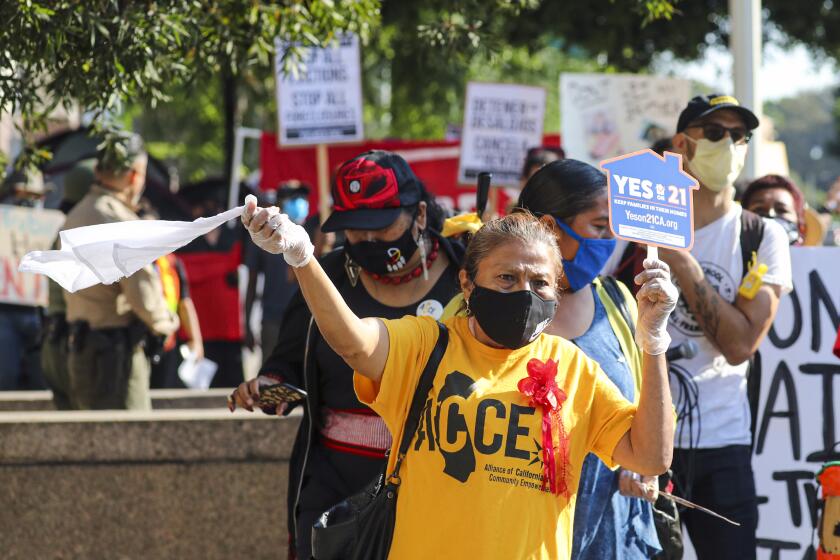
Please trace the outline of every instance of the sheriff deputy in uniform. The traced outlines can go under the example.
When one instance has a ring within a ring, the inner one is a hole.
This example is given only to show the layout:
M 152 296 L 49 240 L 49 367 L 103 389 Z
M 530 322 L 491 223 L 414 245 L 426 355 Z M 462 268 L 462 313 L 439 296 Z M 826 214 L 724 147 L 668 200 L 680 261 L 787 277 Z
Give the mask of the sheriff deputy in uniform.
M 148 334 L 163 336 L 173 333 L 179 326 L 178 318 L 167 306 L 159 278 L 150 265 L 112 285 L 98 285 L 73 293 L 64 292 L 67 308 L 67 319 L 70 326 L 69 351 L 69 387 L 72 406 L 76 409 L 150 409 L 149 385 L 150 363 L 144 351 L 144 342 Z M 122 133 L 114 143 L 100 152 L 95 170 L 96 182 L 85 197 L 68 214 L 64 229 L 139 219 L 135 211 L 144 186 L 148 159 L 141 139 L 138 135 Z

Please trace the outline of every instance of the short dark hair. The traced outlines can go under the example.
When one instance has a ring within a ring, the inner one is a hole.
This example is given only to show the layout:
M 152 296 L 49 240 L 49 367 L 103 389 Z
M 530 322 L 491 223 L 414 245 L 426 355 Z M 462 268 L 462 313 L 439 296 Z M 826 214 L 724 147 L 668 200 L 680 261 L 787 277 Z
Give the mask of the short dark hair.
M 556 160 L 545 165 L 530 178 L 520 194 L 518 206 L 537 215 L 548 214 L 565 222 L 596 205 L 598 200 L 607 189 L 607 176 L 596 168 L 582 161 L 572 159 Z

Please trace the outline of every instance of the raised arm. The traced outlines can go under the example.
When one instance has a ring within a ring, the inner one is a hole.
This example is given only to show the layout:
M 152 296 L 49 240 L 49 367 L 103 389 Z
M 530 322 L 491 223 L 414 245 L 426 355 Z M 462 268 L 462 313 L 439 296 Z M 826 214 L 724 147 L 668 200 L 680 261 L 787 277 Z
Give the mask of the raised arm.
M 678 293 L 671 281 L 668 266 L 662 261 L 645 260 L 644 264 L 645 270 L 636 277 L 636 283 L 643 285 L 637 295 L 639 303 L 639 316 L 636 334 L 636 340 L 643 352 L 642 361 L 642 381 L 637 410 L 629 430 L 619 441 L 613 453 L 613 460 L 625 468 L 644 475 L 657 475 L 667 471 L 672 459 L 674 430 L 675 426 L 665 353 L 670 343 L 670 337 L 667 333 L 667 319 L 676 304 Z
M 389 340 L 387 330 L 382 322 L 375 318 L 360 319 L 347 305 L 316 259 L 312 257 L 314 248 L 304 228 L 292 222 L 276 208 L 259 209 L 256 205 L 256 199 L 248 197 L 242 219 L 256 245 L 262 249 L 275 254 L 283 254 L 286 261 L 294 270 L 302 293 L 323 337 L 334 351 L 352 368 L 361 374 L 375 381 L 381 378 L 389 351 Z

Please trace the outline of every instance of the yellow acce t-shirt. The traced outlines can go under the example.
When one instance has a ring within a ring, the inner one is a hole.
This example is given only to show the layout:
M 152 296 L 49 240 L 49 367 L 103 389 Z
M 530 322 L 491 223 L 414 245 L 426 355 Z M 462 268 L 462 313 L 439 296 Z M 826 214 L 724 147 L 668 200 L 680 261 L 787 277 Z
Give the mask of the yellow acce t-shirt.
M 524 348 L 513 350 L 491 348 L 475 340 L 464 317 L 454 317 L 444 321 L 450 332 L 449 344 L 436 375 L 419 428 L 401 468 L 395 532 L 390 559 L 467 558 L 496 559 L 564 559 L 570 557 L 575 496 L 585 454 L 592 451 L 611 467 L 614 447 L 629 428 L 635 411 L 593 360 L 563 338 L 543 334 Z M 390 349 L 382 380 L 377 384 L 355 373 L 354 382 L 357 396 L 383 418 L 395 438 L 388 469 L 394 466 L 405 419 L 419 378 L 438 336 L 438 326 L 430 317 L 408 317 L 384 321 L 389 333 Z M 561 418 L 569 440 L 568 463 L 565 470 L 569 494 L 557 496 L 542 488 L 542 409 L 529 406 L 528 398 L 519 392 L 516 384 L 527 375 L 526 365 L 531 358 L 559 361 L 556 383 L 567 395 Z

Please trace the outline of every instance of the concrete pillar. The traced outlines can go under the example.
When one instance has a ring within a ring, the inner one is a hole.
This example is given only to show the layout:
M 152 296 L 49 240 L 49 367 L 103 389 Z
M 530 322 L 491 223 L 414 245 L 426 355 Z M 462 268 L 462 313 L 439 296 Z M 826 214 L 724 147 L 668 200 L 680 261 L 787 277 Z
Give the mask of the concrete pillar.
M 733 56 L 733 72 L 734 94 L 741 104 L 753 111 L 761 120 L 762 112 L 762 99 L 759 86 L 759 74 L 761 66 L 762 29 L 761 0 L 729 0 L 729 7 L 731 23 L 730 46 Z M 758 176 L 759 170 L 761 139 L 758 129 L 751 143 L 748 156 L 744 170 L 741 175 L 741 179 L 751 179 Z

